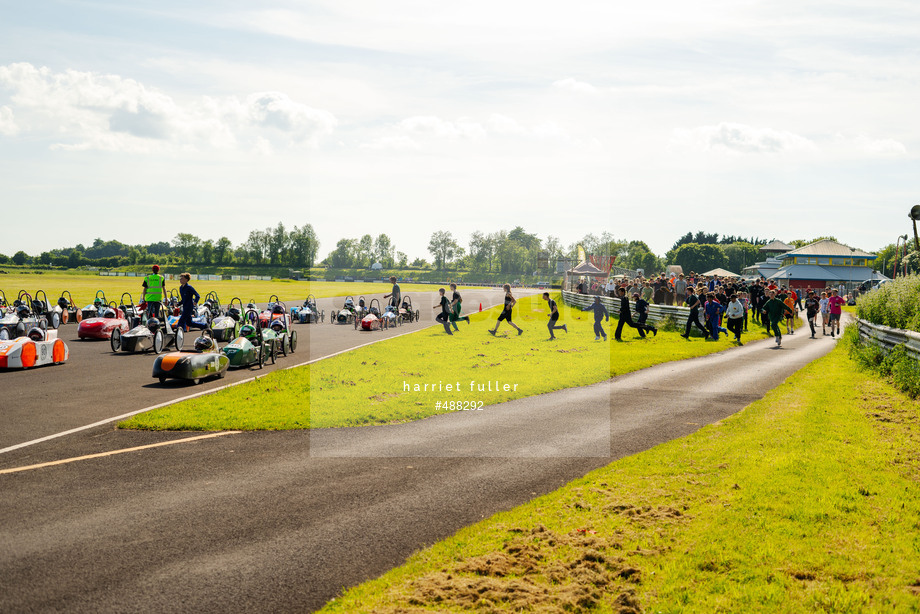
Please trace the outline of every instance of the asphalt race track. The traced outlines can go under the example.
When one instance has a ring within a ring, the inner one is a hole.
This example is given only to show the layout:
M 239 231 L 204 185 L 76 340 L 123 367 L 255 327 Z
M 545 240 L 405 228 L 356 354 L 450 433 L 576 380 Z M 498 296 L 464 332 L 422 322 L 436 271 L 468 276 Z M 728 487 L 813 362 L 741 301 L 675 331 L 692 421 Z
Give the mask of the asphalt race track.
M 320 358 L 377 340 L 432 326 L 434 316 L 434 293 L 411 295 L 415 308 L 419 311 L 422 320 L 385 331 L 355 331 L 352 326 L 330 324 L 331 310 L 342 308 L 343 298 L 318 299 L 318 308 L 326 312 L 326 323 L 292 325 L 298 336 L 298 346 L 294 354 L 278 358 L 273 366 L 270 362 L 261 370 L 254 368 L 228 371 L 226 378 L 208 380 L 196 386 L 189 382 L 170 380 L 162 384 L 152 378 L 153 353 L 113 353 L 107 340 L 77 340 L 77 325 L 72 323 L 61 326 L 57 333 L 69 345 L 70 357 L 66 364 L 26 370 L 0 371 L 0 398 L 2 402 L 0 437 L 0 450 L 25 442 L 178 399 L 182 397 Z M 503 295 L 501 289 L 463 290 L 465 311 L 478 310 L 480 301 L 484 308 L 501 302 Z M 185 344 L 191 345 L 195 333 L 188 333 Z M 515 292 L 522 296 L 529 292 Z
M 768 340 L 697 359 L 669 363 L 594 385 L 396 426 L 232 434 L 11 473 L 3 471 L 29 464 L 194 437 L 193 433 L 134 433 L 102 427 L 0 455 L 0 611 L 137 612 L 235 612 L 314 610 L 348 586 L 376 576 L 403 561 L 409 554 L 471 523 L 549 492 L 599 466 L 691 432 L 737 411 L 834 346 L 830 336 L 811 341 L 802 333 L 785 337 L 781 350 Z

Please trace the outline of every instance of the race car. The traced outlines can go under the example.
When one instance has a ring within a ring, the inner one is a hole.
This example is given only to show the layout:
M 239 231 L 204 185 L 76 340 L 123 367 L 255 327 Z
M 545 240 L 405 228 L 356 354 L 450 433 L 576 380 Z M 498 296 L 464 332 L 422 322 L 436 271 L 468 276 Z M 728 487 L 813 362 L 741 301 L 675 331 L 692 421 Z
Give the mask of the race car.
M 59 328 L 61 321 L 60 313 L 56 312 L 50 302 L 48 301 L 46 293 L 42 290 L 37 290 L 34 298 L 31 302 L 31 308 L 34 315 L 38 318 L 44 318 L 47 322 L 49 327 L 53 329 Z
M 335 324 L 354 324 L 358 317 L 358 311 L 352 296 L 346 296 L 343 307 L 340 311 L 332 310 L 331 315 L 331 322 Z
M 277 295 L 272 295 L 269 300 L 267 308 L 260 313 L 259 316 L 263 329 L 268 327 L 273 320 L 283 317 L 286 319 L 287 315 L 286 305 L 280 301 Z
M 58 314 L 60 319 L 61 324 L 66 324 L 69 322 L 79 322 L 81 319 L 81 312 L 74 302 L 70 292 L 64 290 L 52 310 Z
M 263 332 L 263 336 L 268 340 L 273 333 L 277 340 L 277 348 L 282 354 L 286 356 L 288 352 L 293 353 L 297 346 L 297 332 L 290 329 L 289 320 L 285 317 L 280 317 L 271 321 L 268 329 Z
M 12 340 L 0 340 L 0 368 L 7 369 L 24 369 L 51 364 L 57 364 L 65 362 L 69 356 L 69 350 L 64 341 L 58 338 L 56 330 L 45 330 L 35 327 L 28 331 L 27 335 Z
M 16 300 L 12 311 L 0 318 L 0 340 L 6 340 L 13 339 L 25 336 L 30 329 L 37 328 L 43 330 L 47 329 L 47 320 L 43 317 L 40 318 L 33 315 L 28 306 L 31 302 L 31 297 L 26 294 L 25 296 L 21 295 L 22 298 Z
M 294 307 L 291 311 L 291 317 L 295 322 L 304 323 L 314 323 L 324 321 L 325 312 L 317 309 L 315 297 L 310 293 L 301 307 Z
M 98 290 L 92 303 L 83 307 L 79 312 L 77 319 L 78 322 L 89 318 L 100 317 L 108 304 L 106 300 L 104 292 L 102 290 Z
M 148 318 L 145 323 L 137 326 L 123 333 L 118 329 L 113 330 L 110 339 L 111 348 L 113 352 L 138 352 L 152 350 L 158 354 L 171 345 L 178 350 L 182 350 L 184 338 L 184 331 L 171 326 L 165 314 L 165 310 L 161 306 L 160 313 L 160 318 L 152 317 Z
M 361 322 L 355 321 L 355 328 L 357 331 L 360 323 L 360 329 L 365 331 L 382 330 L 385 326 L 379 306 L 379 300 L 375 298 L 371 300 L 367 313 L 359 320 Z
M 206 330 L 203 335 L 195 340 L 193 351 L 179 351 L 159 356 L 155 360 L 153 367 L 153 377 L 158 379 L 161 384 L 168 378 L 189 380 L 197 385 L 203 379 L 211 377 L 223 378 L 230 364 L 230 359 L 218 349 L 217 343 L 210 336 Z
M 387 305 L 380 317 L 383 323 L 383 328 L 387 329 L 402 325 L 402 320 L 398 313 L 397 309 L 391 305 Z
M 413 309 L 411 298 L 407 295 L 404 295 L 398 311 L 398 314 L 401 320 L 406 321 L 410 323 L 418 320 L 420 315 L 419 311 Z
M 257 319 L 256 324 L 245 324 L 241 327 L 239 336 L 235 338 L 220 351 L 228 357 L 230 366 L 236 368 L 257 366 L 261 369 L 269 357 L 274 365 L 275 359 L 275 348 L 276 342 L 274 336 L 271 341 L 267 343 Z
M 235 297 L 230 301 L 226 313 L 218 315 L 212 319 L 210 324 L 213 337 L 216 341 L 228 341 L 238 336 L 242 318 L 243 308 L 241 299 Z
M 105 307 L 101 316 L 83 319 L 79 322 L 77 331 L 79 339 L 93 339 L 106 340 L 112 337 L 113 331 L 118 330 L 120 334 L 127 333 L 131 328 L 130 322 L 126 319 L 123 311 L 111 305 Z

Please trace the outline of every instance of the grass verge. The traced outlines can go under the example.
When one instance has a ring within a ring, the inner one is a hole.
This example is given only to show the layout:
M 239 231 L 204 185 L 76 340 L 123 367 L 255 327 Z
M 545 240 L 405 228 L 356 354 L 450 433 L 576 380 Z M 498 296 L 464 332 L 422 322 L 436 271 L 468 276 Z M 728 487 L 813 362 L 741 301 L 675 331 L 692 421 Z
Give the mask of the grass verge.
M 548 341 L 546 303 L 535 295 L 519 300 L 514 319 L 526 332 L 519 337 L 506 323 L 495 338 L 485 332 L 495 324 L 496 309 L 471 314 L 472 324 L 459 323 L 460 331 L 448 338 L 440 325 L 371 345 L 300 368 L 274 372 L 255 381 L 139 415 L 121 423 L 119 427 L 157 430 L 288 429 L 370 425 L 416 420 L 439 413 L 436 402 L 482 402 L 486 405 L 596 382 L 664 362 L 699 356 L 733 347 L 724 334 L 719 342 L 687 341 L 674 332 L 641 339 L 627 326 L 621 342 L 594 342 L 593 315 L 565 306 L 557 296 L 562 322 L 568 325 L 569 333 L 557 331 L 557 341 Z M 754 326 L 747 338 L 763 338 L 762 327 Z M 342 329 L 342 335 L 366 335 L 371 341 L 374 334 Z M 616 319 L 604 325 L 610 335 Z M 492 391 L 477 388 L 491 385 Z
M 916 611 L 920 605 L 920 451 L 920 405 L 871 374 L 857 368 L 842 346 L 794 375 L 764 398 L 731 417 L 688 436 L 616 462 L 539 499 L 460 531 L 456 535 L 412 556 L 406 564 L 354 589 L 327 605 L 323 612 L 527 611 L 618 612 L 827 612 Z

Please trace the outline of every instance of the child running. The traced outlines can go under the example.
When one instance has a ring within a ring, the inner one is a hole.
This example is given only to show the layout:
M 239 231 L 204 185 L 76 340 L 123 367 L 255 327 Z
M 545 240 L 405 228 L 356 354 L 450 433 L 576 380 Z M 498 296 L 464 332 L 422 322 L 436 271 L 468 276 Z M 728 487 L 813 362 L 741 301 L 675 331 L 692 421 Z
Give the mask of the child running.
M 567 325 L 555 325 L 559 318 L 559 314 L 556 302 L 552 299 L 550 297 L 548 292 L 544 292 L 542 296 L 548 303 L 551 312 L 549 318 L 548 327 L 551 340 L 555 339 L 554 330 L 559 329 L 565 330 L 567 334 Z
M 510 284 L 504 284 L 503 288 L 505 291 L 504 304 L 504 308 L 502 312 L 498 317 L 495 328 L 487 331 L 494 336 L 495 336 L 501 321 L 504 320 L 510 325 L 518 331 L 518 335 L 522 334 L 523 330 L 512 322 L 512 308 L 517 303 L 511 292 Z
M 460 293 L 457 290 L 457 285 L 454 283 L 450 283 L 450 288 L 452 292 L 451 305 L 451 312 L 449 318 L 454 330 L 460 330 L 455 323 L 459 320 L 464 320 L 470 325 L 470 320 L 469 316 L 460 316 L 462 300 Z
M 445 297 L 445 288 L 439 288 L 440 300 L 439 304 L 434 306 L 433 309 L 441 308 L 442 311 L 436 316 L 436 320 L 442 323 L 445 329 L 445 332 L 449 335 L 453 335 L 450 327 L 449 318 L 451 312 L 450 309 L 450 301 Z
M 585 311 L 592 311 L 594 315 L 594 323 L 595 341 L 599 341 L 602 335 L 604 340 L 607 341 L 607 335 L 602 326 L 602 319 L 605 321 L 609 321 L 609 314 L 605 306 L 601 302 L 599 296 L 595 296 L 594 301 L 592 305 L 583 309 Z

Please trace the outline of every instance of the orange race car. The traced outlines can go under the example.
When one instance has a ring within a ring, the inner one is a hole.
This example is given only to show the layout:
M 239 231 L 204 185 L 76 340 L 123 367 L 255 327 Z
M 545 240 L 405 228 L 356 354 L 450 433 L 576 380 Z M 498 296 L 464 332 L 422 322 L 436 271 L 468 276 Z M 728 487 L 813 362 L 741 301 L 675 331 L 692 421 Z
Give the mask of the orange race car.
M 37 327 L 30 329 L 27 335 L 11 340 L 0 341 L 0 369 L 23 369 L 50 364 L 57 364 L 65 362 L 69 356 L 69 350 L 65 342 L 57 337 L 57 330 L 44 330 Z

